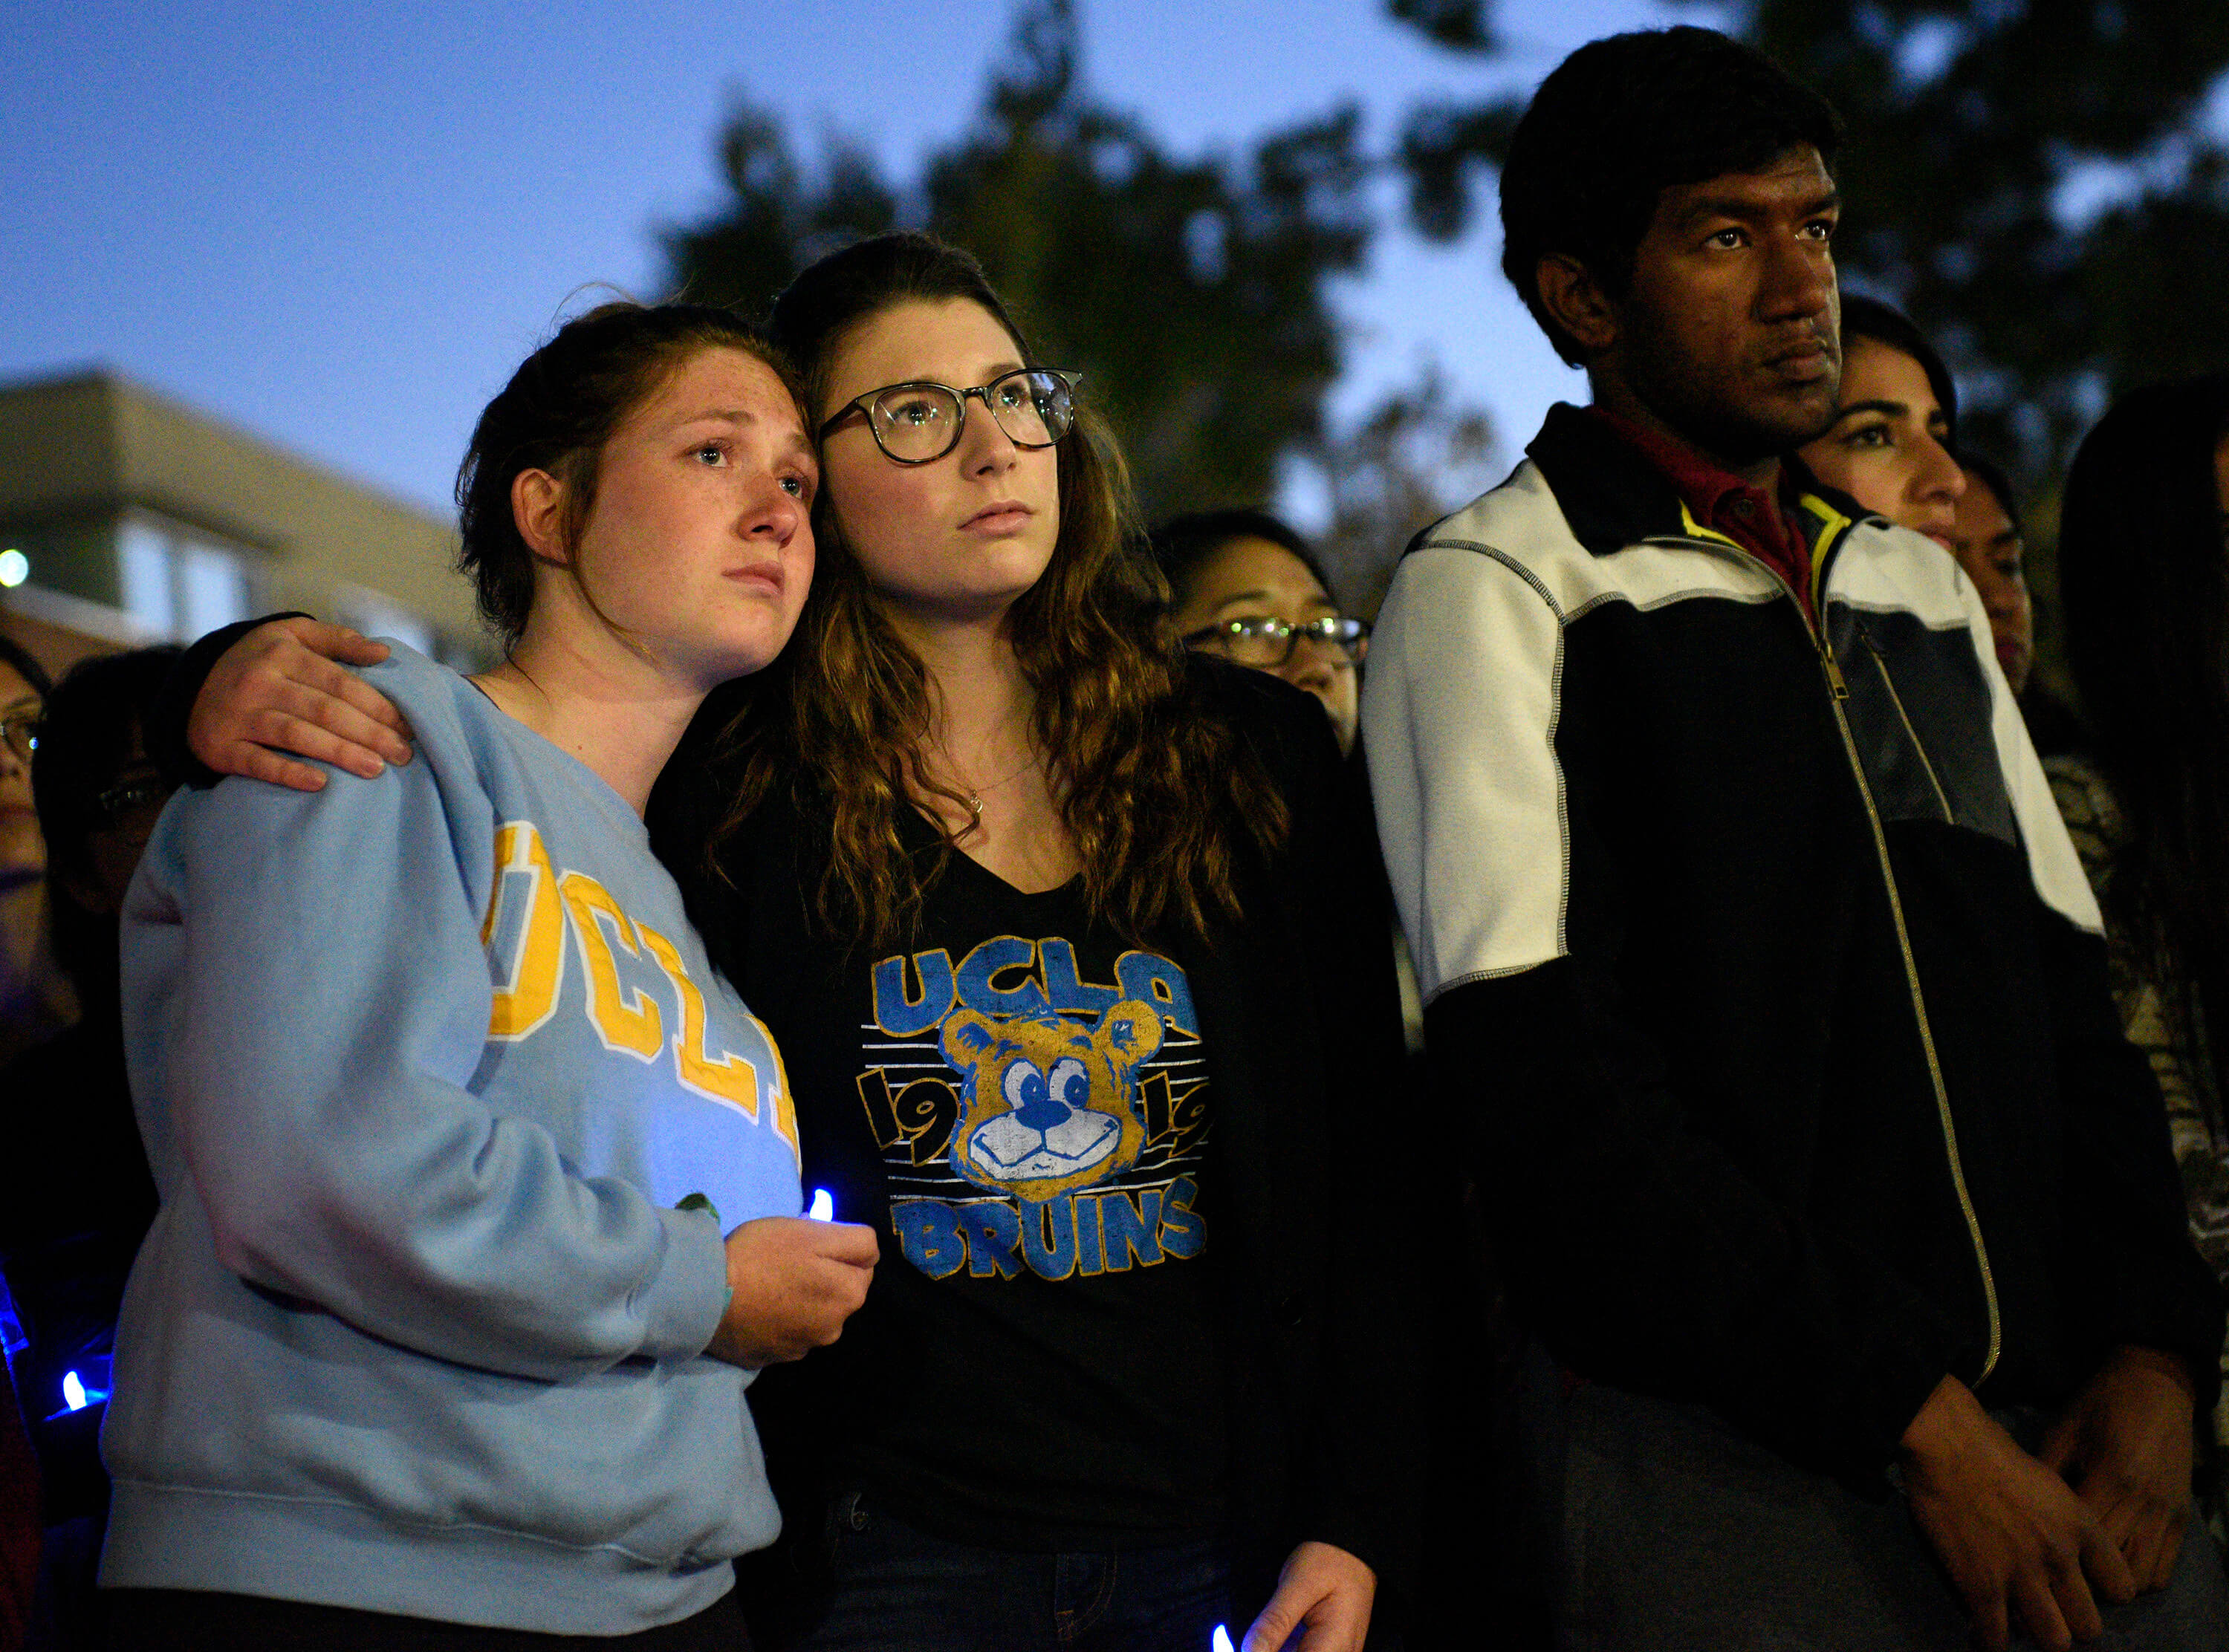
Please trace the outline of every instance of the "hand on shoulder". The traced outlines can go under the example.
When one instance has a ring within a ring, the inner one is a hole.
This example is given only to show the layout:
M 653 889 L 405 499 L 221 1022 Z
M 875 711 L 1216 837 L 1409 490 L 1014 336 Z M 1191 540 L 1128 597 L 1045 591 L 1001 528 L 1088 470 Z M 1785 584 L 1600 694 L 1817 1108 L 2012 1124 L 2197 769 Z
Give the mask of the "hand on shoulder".
M 260 624 L 225 650 L 196 696 L 185 733 L 192 756 L 220 775 L 241 775 L 305 791 L 322 790 L 326 776 L 295 758 L 315 759 L 366 778 L 376 778 L 389 763 L 407 764 L 411 755 L 409 725 L 397 707 L 350 669 L 385 661 L 390 650 L 347 628 L 298 617 Z

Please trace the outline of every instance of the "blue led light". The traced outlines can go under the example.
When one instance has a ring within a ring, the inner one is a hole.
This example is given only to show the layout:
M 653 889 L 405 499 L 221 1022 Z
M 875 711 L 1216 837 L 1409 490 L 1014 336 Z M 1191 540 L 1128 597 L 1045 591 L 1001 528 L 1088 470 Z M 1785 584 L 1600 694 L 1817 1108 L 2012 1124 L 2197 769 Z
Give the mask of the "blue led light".
M 826 1188 L 814 1190 L 806 1214 L 813 1220 L 824 1221 L 833 1220 L 833 1197 Z
M 1211 1652 L 1233 1652 L 1233 1645 L 1226 1627 L 1219 1625 L 1215 1629 L 1211 1640 Z
M 96 1380 L 107 1380 L 106 1370 L 110 1361 L 104 1356 L 94 1356 L 84 1373 L 74 1369 L 66 1373 L 60 1385 L 64 1409 L 55 1413 L 48 1420 L 80 1412 L 110 1398 L 110 1390 L 90 1386 L 85 1378 L 89 1374 Z

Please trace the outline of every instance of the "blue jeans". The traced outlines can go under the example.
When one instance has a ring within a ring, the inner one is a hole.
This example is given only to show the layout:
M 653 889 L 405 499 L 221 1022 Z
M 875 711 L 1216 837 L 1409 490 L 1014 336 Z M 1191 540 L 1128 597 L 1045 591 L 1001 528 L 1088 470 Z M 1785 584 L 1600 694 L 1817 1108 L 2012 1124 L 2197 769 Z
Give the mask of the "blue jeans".
M 1017 1553 L 945 1541 L 897 1521 L 852 1493 L 838 1497 L 831 1514 L 832 1597 L 826 1614 L 801 1643 L 805 1652 L 1208 1652 L 1215 1627 L 1228 1623 L 1235 1645 L 1247 1626 L 1230 1622 L 1229 1569 L 1220 1545 L 1211 1540 L 1114 1552 Z

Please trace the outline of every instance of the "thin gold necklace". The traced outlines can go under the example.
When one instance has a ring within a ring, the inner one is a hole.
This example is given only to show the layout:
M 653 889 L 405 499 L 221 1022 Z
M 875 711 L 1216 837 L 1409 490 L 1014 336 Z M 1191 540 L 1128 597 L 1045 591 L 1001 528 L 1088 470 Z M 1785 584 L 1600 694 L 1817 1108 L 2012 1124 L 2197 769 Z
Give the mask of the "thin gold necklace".
M 995 791 L 1035 766 L 1037 761 L 1033 753 L 1025 763 L 995 782 L 978 787 L 971 787 L 967 797 L 967 805 L 972 812 L 971 829 L 980 829 L 984 805 L 982 797 L 983 792 Z

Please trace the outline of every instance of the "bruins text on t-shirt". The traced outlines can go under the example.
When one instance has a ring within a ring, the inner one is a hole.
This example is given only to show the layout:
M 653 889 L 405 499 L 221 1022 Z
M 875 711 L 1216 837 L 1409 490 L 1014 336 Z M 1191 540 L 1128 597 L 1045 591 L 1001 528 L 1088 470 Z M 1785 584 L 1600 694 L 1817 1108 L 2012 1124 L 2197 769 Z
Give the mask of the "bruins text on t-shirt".
M 912 944 L 853 954 L 818 1006 L 793 1001 L 823 1023 L 806 1037 L 783 1028 L 804 1132 L 841 1130 L 878 1164 L 890 1222 L 871 1296 L 822 1365 L 835 1386 L 836 1468 L 909 1518 L 960 1540 L 1041 1550 L 1182 1538 L 1213 1529 L 1222 1513 L 1224 1428 L 1213 1279 L 1213 1205 L 1207 1183 L 1211 1105 L 1205 1047 L 1185 969 L 1162 951 L 1126 944 L 1085 912 L 1076 885 L 1025 894 L 957 853 L 929 887 Z

